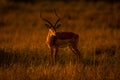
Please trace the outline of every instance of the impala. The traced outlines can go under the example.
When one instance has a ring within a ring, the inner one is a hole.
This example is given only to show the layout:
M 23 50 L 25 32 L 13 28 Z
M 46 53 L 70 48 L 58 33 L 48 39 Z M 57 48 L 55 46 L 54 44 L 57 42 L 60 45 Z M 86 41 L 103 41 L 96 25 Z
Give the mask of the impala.
M 79 35 L 72 32 L 56 32 L 56 29 L 62 25 L 60 24 L 59 23 L 60 19 L 61 20 L 57 14 L 55 10 L 54 9 L 55 14 L 58 18 L 55 23 L 54 25 L 48 20 L 42 17 L 40 13 L 40 15 L 41 19 L 46 22 L 45 26 L 49 29 L 48 34 L 46 38 L 46 43 L 48 47 L 49 48 L 51 53 L 52 61 L 54 60 L 55 63 L 56 61 L 56 56 L 58 52 L 59 48 L 68 47 L 69 47 L 72 52 L 76 55 L 78 60 L 79 60 L 80 56 L 81 58 L 80 52 L 77 47 L 78 42 L 79 38 Z

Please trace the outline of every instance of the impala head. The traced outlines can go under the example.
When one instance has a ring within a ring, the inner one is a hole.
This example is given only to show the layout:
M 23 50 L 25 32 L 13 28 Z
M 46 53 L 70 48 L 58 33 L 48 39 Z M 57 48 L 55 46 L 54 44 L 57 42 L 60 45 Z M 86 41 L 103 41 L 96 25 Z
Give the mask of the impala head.
M 46 22 L 45 25 L 49 30 L 49 34 L 54 35 L 55 37 L 56 33 L 56 29 L 62 25 L 60 24 L 59 23 L 60 19 L 57 14 L 55 8 L 54 10 L 55 14 L 58 18 L 56 21 L 54 25 L 48 20 L 44 18 L 43 19 L 40 13 L 40 18 L 41 16 L 42 20 Z

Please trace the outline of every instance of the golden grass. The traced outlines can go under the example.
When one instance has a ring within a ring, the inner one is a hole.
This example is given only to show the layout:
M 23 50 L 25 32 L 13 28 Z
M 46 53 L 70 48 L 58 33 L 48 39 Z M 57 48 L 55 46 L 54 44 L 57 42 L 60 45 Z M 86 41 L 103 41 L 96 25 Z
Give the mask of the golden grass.
M 119 7 L 120 9 L 120 4 L 118 3 L 112 5 L 107 3 L 101 2 L 96 3 L 88 2 L 90 3 L 84 2 L 79 3 L 73 2 L 69 3 L 69 4 L 62 2 L 51 3 L 47 2 L 42 2 L 44 3 L 38 3 L 31 5 L 33 4 L 18 3 L 16 6 L 14 3 L 4 6 L 7 7 L 7 6 L 12 7 L 8 10 L 4 10 L 3 6 L 0 6 L 1 7 L 0 16 L 1 14 L 0 25 L 0 80 L 119 80 L 120 78 L 120 68 L 119 70 L 120 64 L 120 28 L 119 21 L 120 15 Z M 48 29 L 44 26 L 44 22 L 40 19 L 40 12 L 41 12 L 43 16 L 49 19 L 54 23 L 56 19 L 56 17 L 52 11 L 53 8 L 56 8 L 58 15 L 62 18 L 61 22 L 62 26 L 57 30 L 60 31 L 71 31 L 76 33 L 80 36 L 79 40 L 79 44 L 78 46 L 80 51 L 83 58 L 80 63 L 76 63 L 76 57 L 70 50 L 66 48 L 64 49 L 60 49 L 60 50 L 57 57 L 57 63 L 53 65 L 51 64 L 50 59 L 50 55 L 47 46 L 45 45 L 45 41 Z

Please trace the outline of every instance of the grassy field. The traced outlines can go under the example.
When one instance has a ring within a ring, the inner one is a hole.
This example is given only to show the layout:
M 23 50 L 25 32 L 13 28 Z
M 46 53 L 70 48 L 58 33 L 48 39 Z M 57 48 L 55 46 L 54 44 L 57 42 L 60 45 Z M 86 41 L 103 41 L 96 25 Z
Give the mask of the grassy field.
M 40 3 L 31 4 L 21 3 L 5 3 L 0 6 L 0 62 L 0 80 L 120 80 L 120 24 L 120 3 L 111 4 L 103 2 L 95 2 L 97 3 L 89 2 L 71 2 L 67 3 L 61 2 L 57 2 L 53 3 L 49 2 L 44 2 Z M 79 63 L 76 62 L 76 57 L 68 48 L 60 49 L 59 54 L 58 52 L 57 60 L 56 64 L 52 65 L 50 61 L 51 59 L 48 48 L 45 43 L 46 38 L 48 30 L 44 24 L 45 23 L 40 17 L 40 12 L 46 18 L 50 20 L 54 23 L 57 19 L 53 11 L 55 7 L 58 14 L 62 20 L 60 21 L 62 25 L 57 31 L 68 31 L 73 32 L 79 34 L 79 42 L 78 46 L 81 53 L 83 57 Z

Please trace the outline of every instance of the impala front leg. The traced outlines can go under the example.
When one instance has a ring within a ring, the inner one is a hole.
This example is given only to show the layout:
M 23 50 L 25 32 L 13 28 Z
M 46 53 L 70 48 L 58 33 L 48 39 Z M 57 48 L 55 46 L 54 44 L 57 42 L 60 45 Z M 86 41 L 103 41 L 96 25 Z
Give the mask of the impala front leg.
M 50 48 L 51 58 L 51 62 L 55 61 L 54 60 L 54 52 L 53 48 Z
M 56 63 L 57 59 L 56 57 L 57 57 L 58 48 L 51 48 L 51 54 L 52 62 L 55 63 Z

